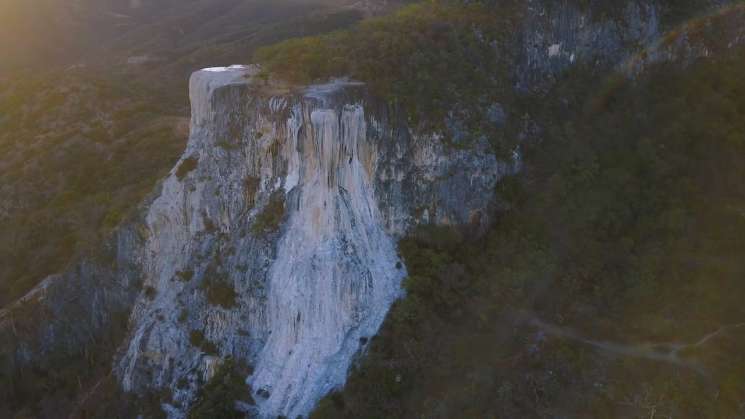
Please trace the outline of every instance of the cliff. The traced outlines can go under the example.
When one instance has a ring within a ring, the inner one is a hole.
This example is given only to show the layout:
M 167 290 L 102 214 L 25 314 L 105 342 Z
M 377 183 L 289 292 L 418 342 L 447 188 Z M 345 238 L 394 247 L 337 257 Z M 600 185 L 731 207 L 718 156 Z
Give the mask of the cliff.
M 320 397 L 343 384 L 353 358 L 378 329 L 392 303 L 402 295 L 400 283 L 407 272 L 396 251 L 396 241 L 418 224 L 468 225 L 480 230 L 487 224 L 497 180 L 516 169 L 516 162 L 498 162 L 485 143 L 471 149 L 453 150 L 435 136 L 413 135 L 395 110 L 367 95 L 363 84 L 343 81 L 293 90 L 261 81 L 256 67 L 237 66 L 202 70 L 193 75 L 189 86 L 192 105 L 191 137 L 182 159 L 142 208 L 140 216 L 120 229 L 102 251 L 65 273 L 51 277 L 21 300 L 0 312 L 8 352 L 17 368 L 33 362 L 51 368 L 60 357 L 94 347 L 104 336 L 121 340 L 122 321 L 130 312 L 129 331 L 115 360 L 115 372 L 125 390 L 138 393 L 164 388 L 174 389 L 170 417 L 183 417 L 198 388 L 212 376 L 223 358 L 230 357 L 247 362 L 255 371 L 250 378 L 260 416 L 307 415 Z
M 449 151 L 434 138 L 412 136 L 385 108 L 365 96 L 362 84 L 341 81 L 277 95 L 260 84 L 255 66 L 205 69 L 192 75 L 190 89 L 193 110 L 190 142 L 182 160 L 163 186 L 146 215 L 147 238 L 140 263 L 145 286 L 132 311 L 133 330 L 115 369 L 126 391 L 140 391 L 147 388 L 175 388 L 174 400 L 187 407 L 200 383 L 209 379 L 219 360 L 229 356 L 246 361 L 256 369 L 250 378 L 262 417 L 307 415 L 320 396 L 343 384 L 353 357 L 376 332 L 392 302 L 401 295 L 399 284 L 406 271 L 396 252 L 395 240 L 419 223 L 431 221 L 456 224 L 483 223 L 498 179 L 514 169 L 482 150 Z M 198 330 L 217 349 L 211 354 L 189 341 L 192 333 Z M 227 289 L 227 300 L 217 301 L 211 296 L 215 287 Z M 173 417 L 183 416 L 174 409 Z

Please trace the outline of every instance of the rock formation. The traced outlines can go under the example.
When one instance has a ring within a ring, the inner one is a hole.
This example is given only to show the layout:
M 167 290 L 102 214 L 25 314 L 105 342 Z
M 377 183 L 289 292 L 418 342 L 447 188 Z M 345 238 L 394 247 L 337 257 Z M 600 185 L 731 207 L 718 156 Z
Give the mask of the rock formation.
M 192 400 L 199 383 L 209 379 L 219 360 L 229 356 L 247 361 L 256 370 L 249 378 L 261 417 L 307 415 L 321 396 L 343 384 L 354 356 L 377 331 L 392 303 L 401 295 L 400 283 L 406 271 L 396 252 L 396 239 L 419 223 L 484 224 L 497 180 L 514 170 L 512 162 L 500 162 L 483 148 L 456 151 L 448 149 L 437 137 L 414 135 L 383 105 L 368 97 L 362 84 L 344 81 L 279 92 L 277 86 L 263 86 L 255 66 L 237 66 L 199 70 L 191 79 L 192 120 L 191 137 L 185 154 L 146 213 L 144 250 L 140 263 L 145 286 L 132 311 L 132 333 L 115 369 L 126 391 L 166 387 L 174 389 L 174 400 L 185 406 Z M 195 344 L 191 336 L 196 330 L 214 350 Z M 174 418 L 182 414 L 173 408 Z

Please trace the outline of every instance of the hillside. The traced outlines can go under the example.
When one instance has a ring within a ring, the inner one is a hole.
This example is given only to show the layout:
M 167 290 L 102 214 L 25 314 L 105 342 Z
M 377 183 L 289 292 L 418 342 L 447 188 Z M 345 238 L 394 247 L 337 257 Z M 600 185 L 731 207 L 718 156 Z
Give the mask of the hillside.
M 324 2 L 196 1 L 77 4 L 72 10 L 50 3 L 51 18 L 64 32 L 97 35 L 106 51 L 87 50 L 82 34 L 72 41 L 82 53 L 70 63 L 45 55 L 50 69 L 9 73 L 0 82 L 0 240 L 0 416 L 19 418 L 153 418 L 186 419 L 303 417 L 322 418 L 739 417 L 743 415 L 745 314 L 742 304 L 745 241 L 745 153 L 745 4 L 718 0 L 518 1 Z M 190 122 L 184 76 L 207 64 L 189 77 Z M 236 61 L 258 64 L 214 67 Z
M 740 349 L 745 343 L 745 314 L 741 306 L 743 264 L 745 192 L 742 188 L 745 103 L 742 99 L 743 48 L 738 48 L 719 59 L 697 62 L 685 70 L 673 65 L 657 65 L 637 80 L 594 79 L 571 73 L 551 92 L 564 101 L 529 105 L 532 112 L 539 110 L 546 131 L 540 142 L 525 147 L 525 173 L 502 184 L 500 194 L 510 205 L 484 238 L 477 240 L 452 230 L 422 231 L 400 246 L 410 274 L 405 283 L 408 297 L 394 308 L 382 330 L 344 390 L 326 399 L 313 418 L 504 417 L 709 417 L 733 418 L 742 415 L 745 363 Z

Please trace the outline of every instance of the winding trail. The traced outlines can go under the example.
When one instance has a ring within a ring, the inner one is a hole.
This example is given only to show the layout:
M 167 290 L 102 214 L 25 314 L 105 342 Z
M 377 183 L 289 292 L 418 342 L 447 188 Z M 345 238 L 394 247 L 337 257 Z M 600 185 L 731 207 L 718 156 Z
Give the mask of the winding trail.
M 529 325 L 551 336 L 572 340 L 590 346 L 599 350 L 617 355 L 640 358 L 663 362 L 693 370 L 704 377 L 709 375 L 705 367 L 699 363 L 686 359 L 682 352 L 702 347 L 714 339 L 736 329 L 745 327 L 745 322 L 722 326 L 715 331 L 706 335 L 693 343 L 676 342 L 629 344 L 597 340 L 586 337 L 572 329 L 547 323 L 529 314 L 522 314 Z

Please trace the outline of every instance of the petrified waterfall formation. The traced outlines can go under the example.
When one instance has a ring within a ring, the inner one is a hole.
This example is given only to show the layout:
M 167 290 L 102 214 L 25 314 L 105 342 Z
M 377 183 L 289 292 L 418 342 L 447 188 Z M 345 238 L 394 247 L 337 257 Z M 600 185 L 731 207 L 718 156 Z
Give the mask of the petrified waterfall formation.
M 497 179 L 514 169 L 512 164 L 500 164 L 481 142 L 469 150 L 450 150 L 435 137 L 412 136 L 387 107 L 368 99 L 361 84 L 340 81 L 293 91 L 258 81 L 256 67 L 236 66 L 196 72 L 191 79 L 192 132 L 186 152 L 147 211 L 145 249 L 139 262 L 145 286 L 133 309 L 131 337 L 118 362 L 117 372 L 125 389 L 135 391 L 168 387 L 181 408 L 166 406 L 172 417 L 182 417 L 200 384 L 208 379 L 227 355 L 247 361 L 255 370 L 247 380 L 255 392 L 256 407 L 250 408 L 261 417 L 307 415 L 321 396 L 344 384 L 353 357 L 378 330 L 391 304 L 401 295 L 400 283 L 406 271 L 396 252 L 396 239 L 420 223 L 483 224 Z M 210 288 L 217 285 L 234 290 L 234 299 L 219 304 L 209 300 Z
M 299 153 L 299 158 L 289 158 L 288 178 L 299 183 L 292 186 L 292 207 L 283 237 L 279 240 L 276 258 L 269 271 L 268 327 L 271 333 L 256 362 L 256 372 L 252 380 L 254 387 L 271 389 L 269 398 L 261 407 L 265 413 L 288 410 L 291 416 L 309 411 L 319 395 L 344 382 L 348 367 L 363 338 L 375 334 L 389 306 L 399 294 L 399 284 L 404 272 L 398 260 L 393 239 L 384 231 L 382 219 L 376 204 L 372 182 L 375 150 L 367 141 L 363 107 L 351 104 L 342 108 L 340 113 L 331 109 L 294 109 L 288 123 L 289 127 L 304 126 L 297 132 L 291 131 L 290 153 Z M 302 112 L 310 116 L 309 123 L 303 123 Z

